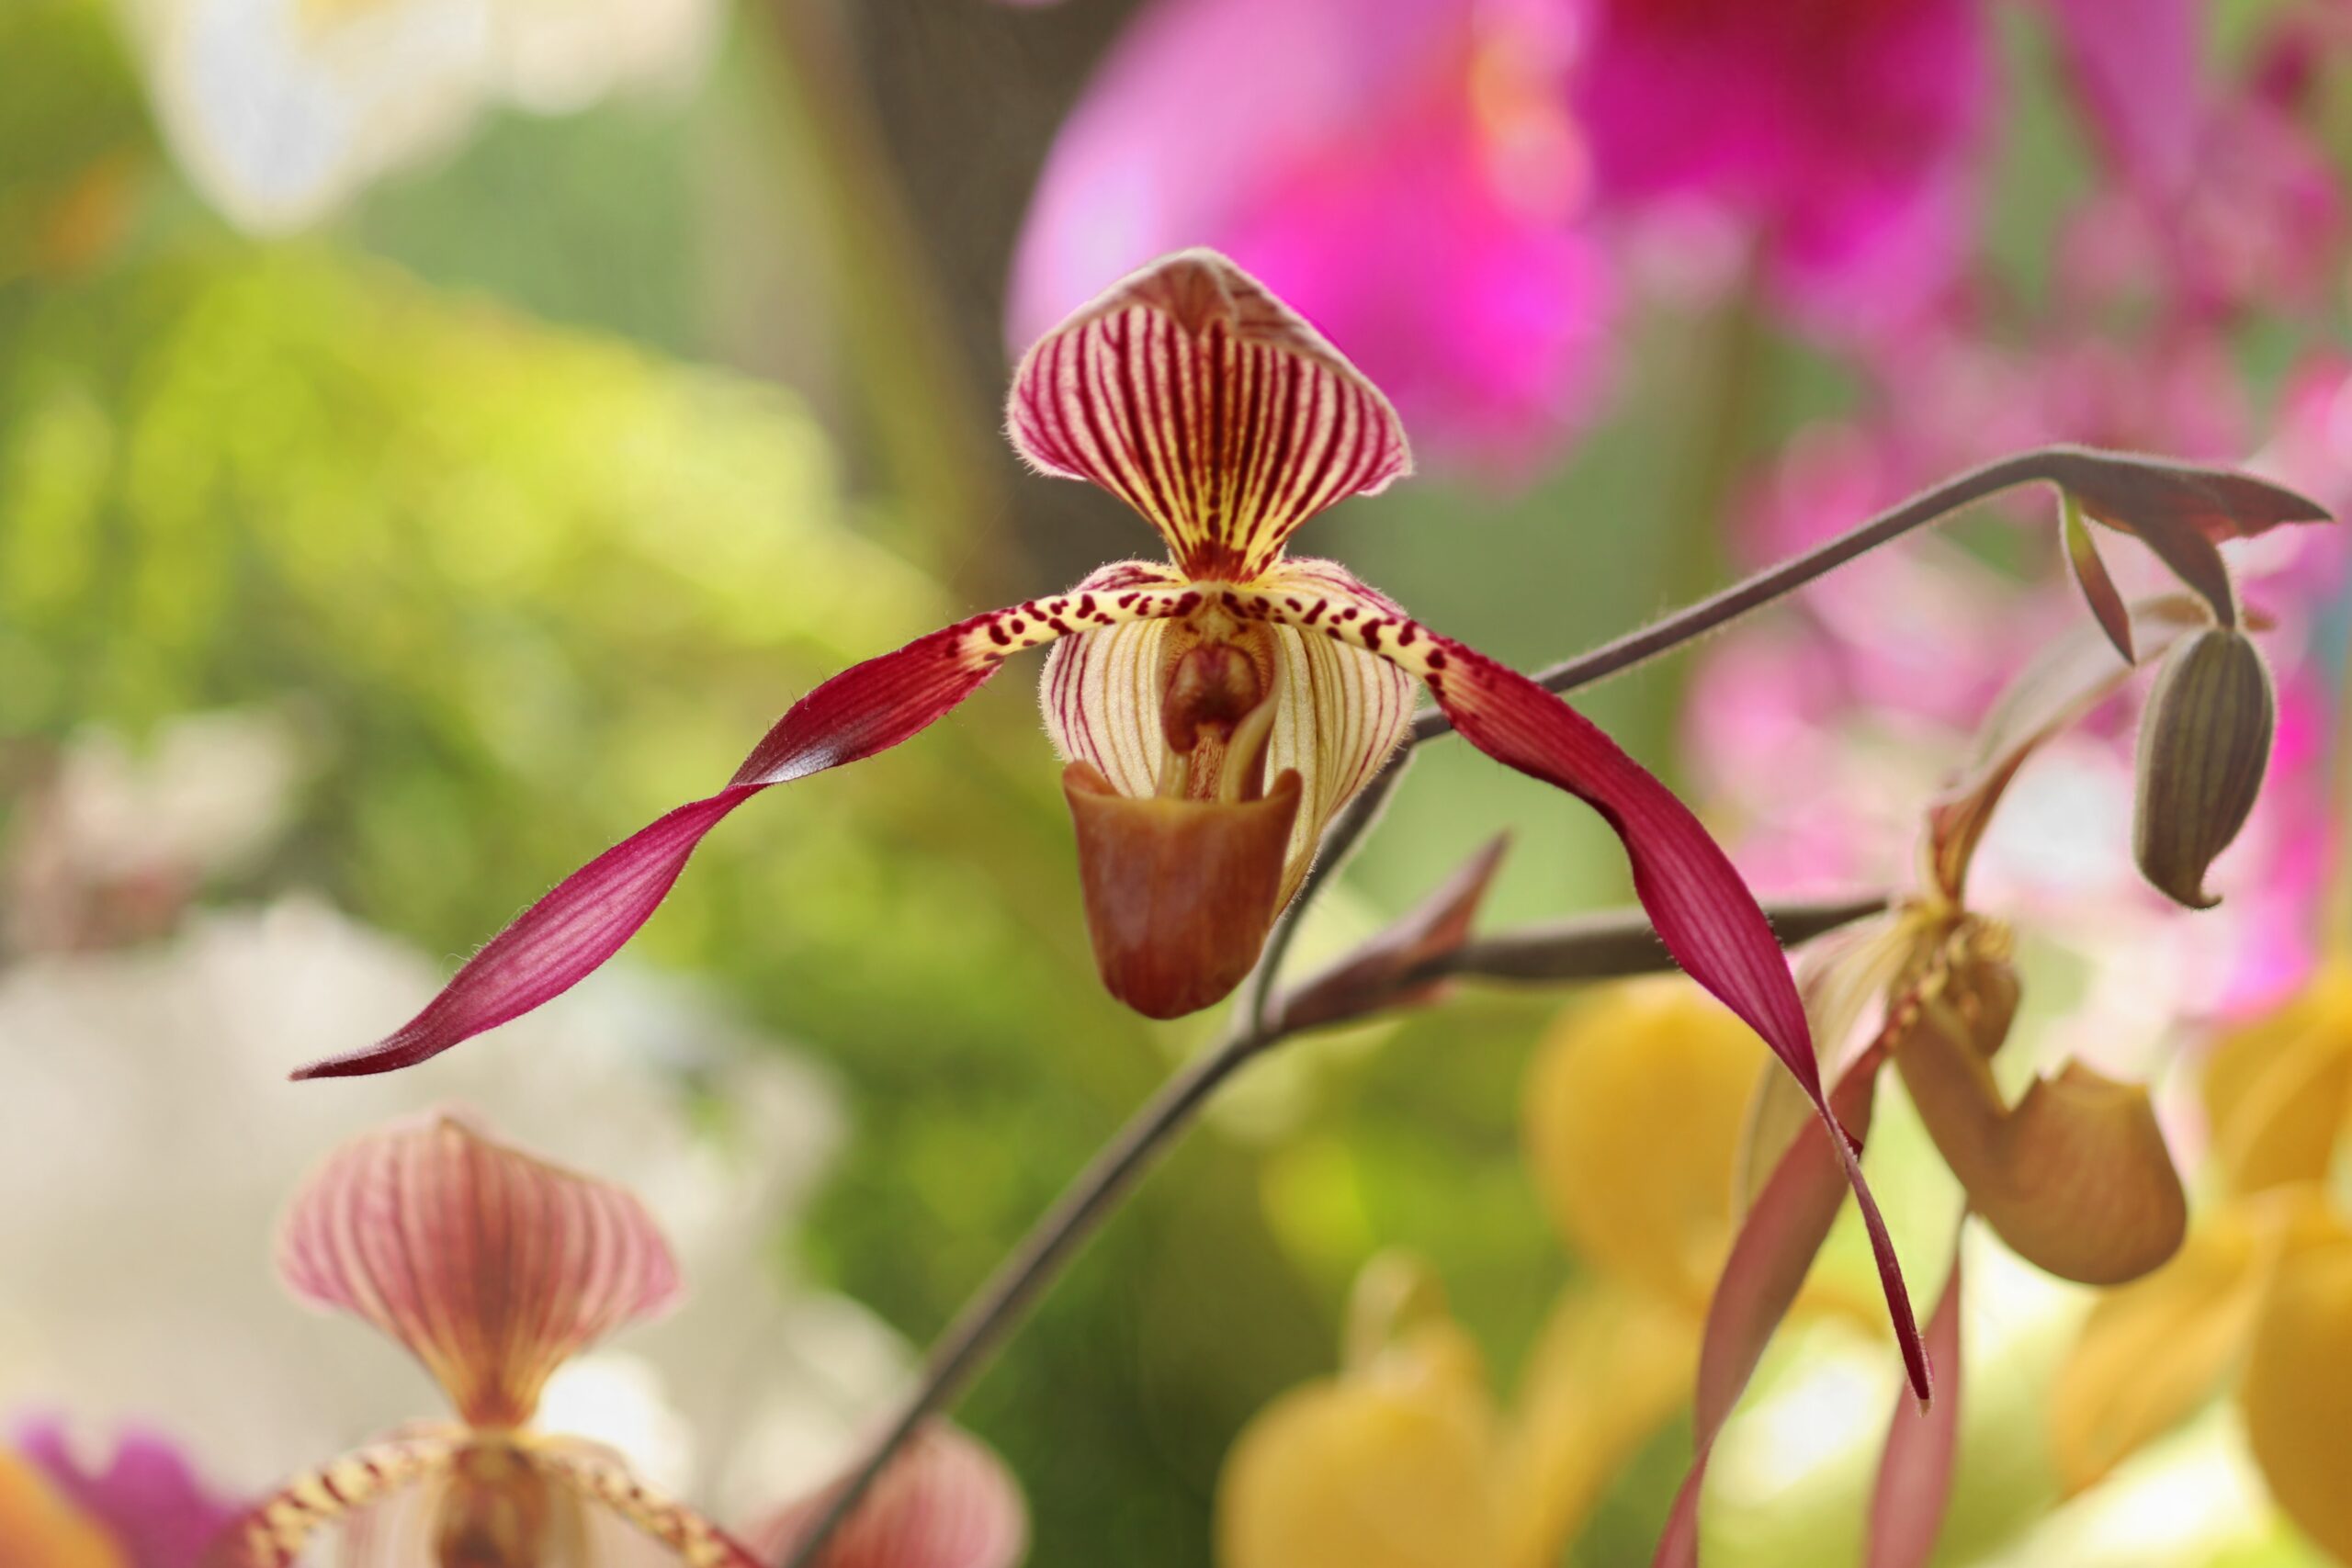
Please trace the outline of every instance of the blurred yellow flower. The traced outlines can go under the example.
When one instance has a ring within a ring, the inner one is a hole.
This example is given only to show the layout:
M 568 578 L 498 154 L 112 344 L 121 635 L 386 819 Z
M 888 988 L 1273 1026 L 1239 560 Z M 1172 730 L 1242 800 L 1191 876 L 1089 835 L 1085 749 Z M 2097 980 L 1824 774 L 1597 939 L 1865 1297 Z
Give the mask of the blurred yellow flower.
M 1229 1454 L 1220 1490 L 1218 1542 L 1226 1568 L 1529 1568 L 1555 1562 L 1624 1463 L 1690 1395 L 1706 1305 L 1731 1235 L 1734 1161 L 1749 1096 L 1762 1064 L 1747 1027 L 1687 979 L 1676 976 L 1609 987 L 1566 1014 L 1539 1049 L 1525 1086 L 1523 1128 L 1531 1175 L 1563 1238 L 1589 1268 L 1555 1303 L 1508 1411 L 1497 1404 L 1476 1348 L 1449 1313 L 1427 1267 L 1392 1255 L 1373 1260 L 1357 1281 L 1341 1373 L 1290 1392 L 1261 1412 Z
M 2352 1121 L 2352 964 L 2341 956 L 2326 961 L 2305 988 L 2276 1011 L 2222 1039 L 2208 1062 L 2204 1092 L 2224 1202 L 2194 1229 L 2180 1255 L 2152 1275 L 2103 1299 L 2092 1313 L 2053 1392 L 2052 1435 L 2061 1475 L 2071 1490 L 2086 1489 L 2233 1381 L 2253 1454 L 2282 1511 L 2338 1561 L 2352 1562 L 2352 1229 L 2328 1185 Z
M 0 1450 L 0 1561 L 14 1568 L 122 1568 L 122 1557 L 104 1530 L 56 1494 L 36 1470 Z

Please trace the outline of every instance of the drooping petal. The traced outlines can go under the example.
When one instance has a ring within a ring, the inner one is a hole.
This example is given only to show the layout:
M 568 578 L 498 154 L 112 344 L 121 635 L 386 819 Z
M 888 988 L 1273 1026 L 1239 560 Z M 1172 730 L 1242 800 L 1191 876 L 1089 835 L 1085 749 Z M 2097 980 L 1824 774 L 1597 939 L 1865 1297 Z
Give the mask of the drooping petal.
M 437 1493 L 463 1444 L 462 1433 L 440 1429 L 369 1445 L 300 1475 L 254 1507 L 214 1541 L 200 1568 L 292 1568 L 322 1529 L 350 1527 L 364 1519 L 362 1542 L 346 1542 L 345 1559 L 353 1568 L 390 1568 L 391 1562 L 430 1561 L 424 1553 Z
M 359 1315 L 401 1343 L 424 1363 L 469 1424 L 509 1427 L 528 1420 L 546 1380 L 562 1361 L 621 1326 L 668 1309 L 681 1292 L 674 1262 L 651 1217 L 634 1196 L 616 1186 L 576 1175 L 492 1141 L 454 1116 L 433 1112 L 355 1138 L 332 1154 L 296 1198 L 280 1237 L 279 1269 L 287 1287 L 313 1304 Z
M 1950 1273 L 1926 1331 L 1928 1352 L 1942 1379 L 1941 1395 L 1925 1412 L 1898 1398 L 1878 1472 L 1870 1516 L 1865 1568 L 1928 1568 L 1949 1506 L 1957 1460 L 1962 1387 L 1962 1258 L 1956 1236 Z
M 1589 721 L 1532 680 L 1461 643 L 1433 633 L 1330 561 L 1294 560 L 1245 589 L 1224 591 L 1225 602 L 1241 615 L 1317 630 L 1396 663 L 1420 678 L 1461 734 L 1490 757 L 1586 800 L 1617 833 L 1631 861 L 1634 888 L 1664 943 L 1686 972 L 1758 1032 L 1830 1126 L 1837 1122 L 1824 1092 L 1803 1006 L 1785 959 L 1766 919 L 1735 867 L 1689 807 Z M 1869 1232 L 1896 1335 L 1915 1393 L 1928 1396 L 1929 1373 L 1891 1240 L 1848 1140 L 1835 1141 Z
M 1370 782 L 1401 740 L 1412 709 L 1412 678 L 1385 660 L 1322 637 L 1282 626 L 1262 628 L 1276 712 L 1264 765 L 1268 780 L 1289 769 L 1302 776 L 1302 806 L 1292 833 L 1280 896 L 1285 904 L 1303 880 L 1329 822 Z M 1055 646 L 1041 681 L 1041 704 L 1048 734 L 1066 761 L 1091 762 L 1120 795 L 1140 798 L 1158 789 L 1168 752 L 1161 722 L 1166 684 L 1173 660 L 1191 641 L 1184 627 L 1156 619 L 1083 632 Z
M 476 953 L 424 1009 L 393 1033 L 370 1046 L 310 1065 L 293 1075 L 299 1078 L 372 1074 L 412 1066 L 552 1000 L 610 959 L 657 909 L 703 839 L 733 810 L 763 790 L 876 754 L 914 736 L 978 691 L 1007 655 L 1085 629 L 1188 611 L 1194 600 L 1148 570 L 1136 582 L 1035 600 L 965 620 L 832 677 L 793 705 L 754 749 L 723 791 L 673 811 L 572 874 Z
M 1299 525 L 1347 495 L 1374 493 L 1411 468 L 1404 431 L 1386 398 L 1310 325 L 1231 262 L 1212 251 L 1192 250 L 1163 258 L 1113 287 L 1031 346 L 1015 373 L 1008 408 L 1009 434 L 1022 455 L 1044 472 L 1092 481 L 1125 500 L 1160 532 L 1186 575 L 1199 581 L 1245 581 L 1264 571 Z
M 1774 1333 L 1790 1309 L 1843 1203 L 1846 1179 L 1837 1134 L 1831 1126 L 1817 1124 L 1804 1129 L 1779 1161 L 1744 1218 L 1706 1314 L 1694 1402 L 1694 1454 L 1654 1557 L 1654 1568 L 1698 1568 L 1698 1511 L 1713 1443 L 1744 1392 Z M 1871 1050 L 1847 1070 L 1831 1099 L 1838 1123 L 1857 1139 L 1867 1134 L 1882 1055 Z
M 1024 1556 L 1028 1538 L 1027 1514 L 1017 1482 L 1000 1458 L 979 1440 L 946 1422 L 934 1421 L 922 1427 L 834 1534 L 818 1560 L 818 1568 L 1011 1568 Z M 828 1487 L 783 1508 L 747 1534 L 747 1542 L 763 1562 L 784 1562 L 830 1505 L 833 1490 Z
M 2226 1209 L 2202 1220 L 2170 1262 L 2144 1279 L 2103 1295 L 2086 1321 L 2054 1383 L 2051 1405 L 2051 1443 L 2061 1483 L 2069 1493 L 2086 1490 L 2211 1397 L 2249 1337 L 2264 1284 L 2258 1239 L 2239 1213 Z
M 1564 1013 L 1533 1059 L 1521 1099 L 1523 1140 L 1535 1186 L 1556 1224 L 1581 1258 L 1610 1275 L 1686 1308 L 1694 1321 L 1702 1312 L 1730 1236 L 1733 1164 L 1741 1123 L 1758 1067 L 1751 1032 L 1718 1002 L 1679 976 L 1624 982 L 1606 988 Z
M 2352 1425 L 2345 1417 L 2352 1404 L 2352 1234 L 2339 1228 L 2335 1238 L 2289 1258 L 2281 1266 L 2256 1324 L 2241 1394 L 2249 1442 L 2275 1501 L 2303 1531 L 2338 1562 L 2352 1558 Z

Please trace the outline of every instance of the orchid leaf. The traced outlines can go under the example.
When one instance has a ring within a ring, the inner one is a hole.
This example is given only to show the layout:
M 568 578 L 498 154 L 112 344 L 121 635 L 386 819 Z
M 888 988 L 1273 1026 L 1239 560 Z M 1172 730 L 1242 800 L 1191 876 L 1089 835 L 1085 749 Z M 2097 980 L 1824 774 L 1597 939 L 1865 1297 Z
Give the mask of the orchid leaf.
M 1782 1156 L 1740 1224 L 1708 1310 L 1702 1345 L 1694 1404 L 1694 1459 L 1676 1498 L 1654 1560 L 1654 1568 L 1698 1568 L 1698 1510 L 1706 1468 L 1716 1438 L 1795 1298 L 1843 1203 L 1847 1186 L 1834 1135 L 1819 1124 L 1804 1129 Z M 1855 1137 L 1867 1135 L 1882 1056 L 1873 1050 L 1850 1066 L 1830 1100 L 1838 1122 Z

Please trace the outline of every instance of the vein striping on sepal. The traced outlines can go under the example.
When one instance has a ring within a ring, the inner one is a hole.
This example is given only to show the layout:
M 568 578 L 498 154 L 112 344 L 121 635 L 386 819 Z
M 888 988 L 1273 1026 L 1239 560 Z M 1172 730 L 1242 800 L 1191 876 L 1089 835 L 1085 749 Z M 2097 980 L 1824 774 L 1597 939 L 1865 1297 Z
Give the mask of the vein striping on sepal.
M 1188 575 L 1202 580 L 1254 578 L 1273 564 L 1288 536 L 1305 521 L 1345 496 L 1375 491 L 1411 468 L 1402 427 L 1384 395 L 1314 330 L 1222 256 L 1190 251 L 1128 279 L 1031 348 L 1015 377 L 1007 416 L 1011 436 L 1025 457 L 1046 472 L 1091 480 L 1124 499 L 1159 529 Z
M 205 1568 L 286 1568 L 300 1558 L 316 1531 L 380 1504 L 411 1485 L 421 1484 L 448 1470 L 460 1444 L 450 1437 L 434 1436 L 392 1440 L 359 1449 L 297 1477 L 232 1528 L 205 1560 Z

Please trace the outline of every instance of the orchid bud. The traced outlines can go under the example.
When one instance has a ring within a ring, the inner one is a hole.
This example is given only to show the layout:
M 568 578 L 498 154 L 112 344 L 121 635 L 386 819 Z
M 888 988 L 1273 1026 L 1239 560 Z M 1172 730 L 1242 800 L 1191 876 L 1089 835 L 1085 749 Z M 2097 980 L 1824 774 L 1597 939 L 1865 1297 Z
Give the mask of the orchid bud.
M 1965 1190 L 1971 1205 L 2018 1255 L 2055 1275 L 2086 1284 L 2120 1284 L 2152 1271 L 2178 1250 L 2186 1229 L 2186 1197 L 2143 1088 L 2112 1080 L 2078 1063 L 2068 1062 L 2056 1077 L 2036 1080 L 2013 1111 L 2007 1109 L 1989 1066 L 2015 1016 L 2018 987 L 2005 949 L 1963 953 L 1906 1000 L 1890 1032 L 1894 1059 L 1937 1147 Z
M 2211 626 L 2177 644 L 2165 660 L 2143 719 L 2139 754 L 2139 790 L 2134 829 L 2134 854 L 2145 877 L 2165 895 L 2189 908 L 2208 908 L 2220 900 L 2204 890 L 2204 876 L 2212 861 L 2233 840 L 2251 811 L 2264 776 L 2275 723 L 2275 696 L 2267 667 L 2250 639 L 2235 629 Z
M 1286 768 L 1261 797 L 1239 801 L 1121 795 L 1092 764 L 1074 761 L 1063 773 L 1063 788 L 1075 825 L 1088 924 L 1102 979 L 1111 994 L 1149 1018 L 1173 1019 L 1208 1006 L 1228 994 L 1251 970 L 1278 908 L 1288 841 L 1303 793 L 1299 773 Z

